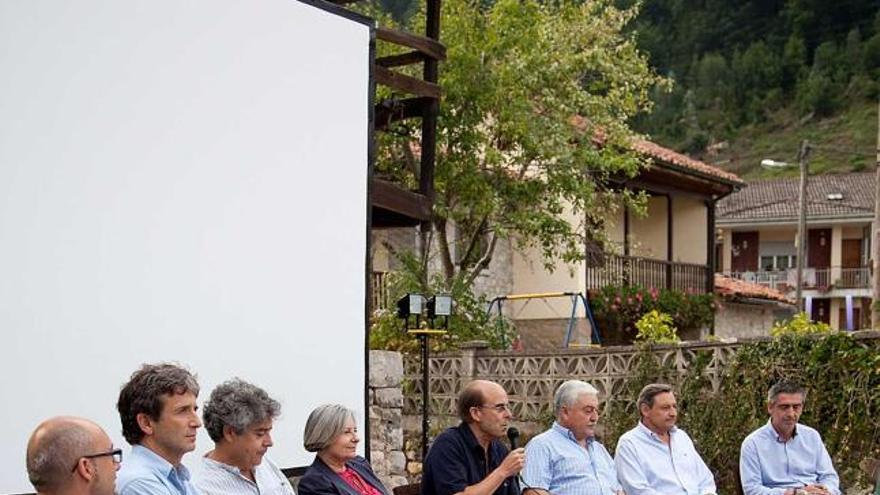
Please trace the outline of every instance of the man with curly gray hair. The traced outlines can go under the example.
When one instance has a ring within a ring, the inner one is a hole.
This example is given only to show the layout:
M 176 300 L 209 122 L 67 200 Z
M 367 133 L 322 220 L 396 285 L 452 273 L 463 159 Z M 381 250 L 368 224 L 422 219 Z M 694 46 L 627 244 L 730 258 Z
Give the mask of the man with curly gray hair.
M 280 414 L 280 404 L 259 387 L 237 378 L 218 385 L 212 392 L 204 407 L 203 418 L 205 428 L 216 446 L 202 458 L 202 471 L 195 483 L 202 495 L 217 495 L 229 493 L 263 495 L 295 495 L 291 485 L 278 467 L 265 454 L 273 444 L 271 433 L 274 419 Z

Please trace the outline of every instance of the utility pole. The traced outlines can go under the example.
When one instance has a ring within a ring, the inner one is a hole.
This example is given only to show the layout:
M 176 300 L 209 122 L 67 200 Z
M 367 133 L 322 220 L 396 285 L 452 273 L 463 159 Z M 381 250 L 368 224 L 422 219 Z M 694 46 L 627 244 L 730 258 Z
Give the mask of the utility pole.
M 796 300 L 799 313 L 805 311 L 804 302 L 802 297 L 804 260 L 806 251 L 805 247 L 806 241 L 806 206 L 807 186 L 808 164 L 808 157 L 810 150 L 810 145 L 807 140 L 803 140 L 798 154 L 798 158 L 800 170 L 799 195 L 799 216 L 797 236 L 796 282 Z
M 876 330 L 880 325 L 880 286 L 880 101 L 878 101 L 878 141 L 875 162 L 875 187 L 874 218 L 872 228 L 871 244 L 872 258 L 872 269 L 871 273 L 872 283 L 871 328 Z

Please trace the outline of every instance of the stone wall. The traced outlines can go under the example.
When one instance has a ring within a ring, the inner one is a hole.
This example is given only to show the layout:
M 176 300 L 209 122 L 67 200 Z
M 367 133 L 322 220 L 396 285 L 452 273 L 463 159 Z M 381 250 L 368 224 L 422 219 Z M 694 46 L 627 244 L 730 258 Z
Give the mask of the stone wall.
M 511 294 L 513 290 L 513 269 L 511 240 L 505 239 L 499 239 L 496 244 L 489 267 L 478 275 L 474 281 L 473 288 L 474 294 L 478 296 L 485 296 L 489 301 L 498 296 Z
M 403 361 L 400 353 L 389 351 L 371 350 L 370 355 L 370 364 L 369 385 L 370 459 L 374 470 L 384 484 L 390 489 L 408 483 L 406 476 L 406 457 L 403 452 L 402 408 L 405 403 L 401 387 L 403 379 Z
M 745 338 L 767 336 L 774 322 L 793 317 L 794 308 L 789 306 L 770 303 L 756 304 L 745 304 L 725 301 L 720 304 L 715 316 L 715 335 L 720 338 Z
M 530 351 L 548 351 L 563 348 L 570 321 L 569 319 L 554 318 L 550 319 L 520 319 L 512 321 L 519 339 L 522 349 Z M 587 318 L 575 318 L 571 342 L 572 346 L 577 345 L 587 345 L 592 343 L 591 326 Z
M 399 253 L 411 251 L 415 250 L 418 231 L 416 228 L 408 227 L 403 228 L 373 229 L 372 234 L 371 252 L 372 270 L 384 272 L 400 269 L 400 262 L 394 257 L 392 253 Z

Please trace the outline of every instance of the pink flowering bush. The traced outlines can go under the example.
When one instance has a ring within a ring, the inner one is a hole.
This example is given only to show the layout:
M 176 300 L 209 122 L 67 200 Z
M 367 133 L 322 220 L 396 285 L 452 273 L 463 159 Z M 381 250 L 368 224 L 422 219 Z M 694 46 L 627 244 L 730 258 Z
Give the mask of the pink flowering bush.
M 603 338 L 603 344 L 628 344 L 633 342 L 637 333 L 635 324 L 646 314 L 653 310 L 669 315 L 672 319 L 673 326 L 679 330 L 700 328 L 711 324 L 713 320 L 716 304 L 713 294 L 699 294 L 694 291 L 684 291 L 668 289 L 646 288 L 639 286 L 608 286 L 590 292 L 590 303 L 596 323 Z

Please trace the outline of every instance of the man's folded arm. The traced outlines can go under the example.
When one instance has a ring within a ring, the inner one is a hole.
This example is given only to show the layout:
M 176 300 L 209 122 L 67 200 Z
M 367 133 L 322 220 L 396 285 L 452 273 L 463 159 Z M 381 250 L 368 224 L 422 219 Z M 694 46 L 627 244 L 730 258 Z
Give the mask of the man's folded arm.
M 839 484 L 839 477 L 833 466 L 831 458 L 820 437 L 818 442 L 821 450 L 817 468 L 817 483 L 825 486 L 832 495 L 841 495 Z

